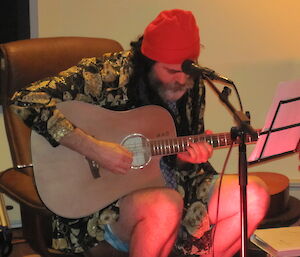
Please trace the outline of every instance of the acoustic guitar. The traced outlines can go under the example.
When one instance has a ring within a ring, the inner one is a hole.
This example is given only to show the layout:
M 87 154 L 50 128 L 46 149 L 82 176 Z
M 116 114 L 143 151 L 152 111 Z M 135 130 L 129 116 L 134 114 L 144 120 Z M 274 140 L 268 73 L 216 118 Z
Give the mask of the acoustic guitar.
M 162 156 L 175 154 L 184 151 L 190 142 L 206 141 L 215 148 L 222 148 L 232 144 L 230 133 L 221 133 L 209 135 L 197 135 L 177 137 L 173 119 L 166 109 L 154 105 L 146 106 L 126 111 L 112 111 L 98 106 L 76 101 L 58 103 L 58 109 L 77 127 L 96 138 L 121 144 L 133 153 L 133 160 L 132 167 L 128 174 L 124 175 L 115 174 L 100 167 L 96 163 L 73 151 L 63 146 L 53 147 L 41 136 L 33 131 L 31 137 L 32 155 L 36 187 L 43 202 L 51 211 L 61 216 L 69 218 L 77 218 L 89 215 L 103 208 L 123 196 L 133 191 L 144 188 L 165 186 L 165 182 L 160 171 L 159 162 Z M 258 139 L 246 136 L 246 142 L 254 142 Z

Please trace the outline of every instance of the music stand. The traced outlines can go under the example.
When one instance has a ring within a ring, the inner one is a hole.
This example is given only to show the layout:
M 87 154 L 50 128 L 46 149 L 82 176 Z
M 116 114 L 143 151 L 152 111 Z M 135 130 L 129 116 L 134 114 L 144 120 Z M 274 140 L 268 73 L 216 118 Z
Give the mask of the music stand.
M 299 150 L 300 138 L 300 87 L 299 81 L 294 82 L 289 82 L 280 84 L 274 101 L 267 118 L 266 123 L 260 135 L 255 148 L 248 159 L 248 165 L 256 164 L 260 162 L 272 159 L 295 152 Z M 290 97 L 287 95 L 296 95 L 296 97 Z

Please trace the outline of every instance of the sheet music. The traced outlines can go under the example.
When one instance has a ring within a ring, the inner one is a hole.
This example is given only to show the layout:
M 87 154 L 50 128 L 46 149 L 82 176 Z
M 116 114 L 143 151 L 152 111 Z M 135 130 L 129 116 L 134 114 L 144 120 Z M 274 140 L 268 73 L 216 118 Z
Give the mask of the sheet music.
M 286 129 L 281 131 L 273 132 L 270 134 L 264 150 L 263 149 L 265 142 L 267 138 L 267 134 L 260 136 L 254 149 L 248 159 L 248 162 L 254 162 L 261 159 L 292 151 L 296 149 L 300 136 L 300 125 L 295 127 Z M 292 81 L 279 83 L 277 87 L 275 95 L 273 101 L 266 118 L 265 124 L 261 132 L 269 131 L 273 119 L 277 109 L 280 101 L 292 99 L 300 97 L 300 80 Z M 272 129 L 273 130 L 275 129 L 300 123 L 300 100 L 282 104 L 281 104 L 274 123 Z M 264 153 L 261 155 L 262 149 Z

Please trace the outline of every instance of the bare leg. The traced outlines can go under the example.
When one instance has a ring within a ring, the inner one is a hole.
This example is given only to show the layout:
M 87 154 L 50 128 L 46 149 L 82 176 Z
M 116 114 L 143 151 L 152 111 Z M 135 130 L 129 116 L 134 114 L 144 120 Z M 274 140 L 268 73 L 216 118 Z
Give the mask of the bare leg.
M 130 257 L 166 257 L 170 253 L 176 238 L 178 229 L 181 219 L 183 205 L 181 196 L 174 190 L 163 188 L 151 189 L 141 190 L 127 196 L 121 201 L 120 208 L 120 217 L 117 223 L 113 224 L 111 226 L 114 233 L 122 240 L 130 243 Z
M 214 237 L 213 240 L 213 245 L 214 257 L 228 257 L 232 256 L 240 249 L 241 243 L 240 203 L 240 189 L 238 183 L 238 177 L 235 175 L 226 175 L 223 179 L 220 195 L 218 220 L 216 220 L 217 206 L 218 183 L 217 182 L 208 207 L 210 220 L 214 224 L 216 224 Z M 247 191 L 248 221 L 248 236 L 250 236 L 256 228 L 265 215 L 269 204 L 269 195 L 267 192 L 266 185 L 258 177 L 249 176 L 248 180 Z

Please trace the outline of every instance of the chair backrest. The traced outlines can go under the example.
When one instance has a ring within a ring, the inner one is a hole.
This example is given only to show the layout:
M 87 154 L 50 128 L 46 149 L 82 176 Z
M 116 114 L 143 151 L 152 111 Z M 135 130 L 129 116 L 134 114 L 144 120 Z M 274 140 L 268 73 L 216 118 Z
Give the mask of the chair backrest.
M 122 46 L 116 41 L 110 39 L 81 37 L 55 37 L 53 38 L 44 38 L 23 40 L 2 44 L 0 46 L 1 69 L 0 78 L 0 95 L 4 118 L 5 127 L 13 163 L 14 167 L 22 165 L 27 165 L 31 163 L 30 142 L 30 131 L 17 116 L 10 112 L 8 107 L 9 99 L 15 91 L 33 82 L 46 77 L 54 75 L 78 63 L 82 58 L 100 56 L 107 52 L 116 52 L 122 50 Z M 29 173 L 33 172 L 25 167 L 24 171 Z

